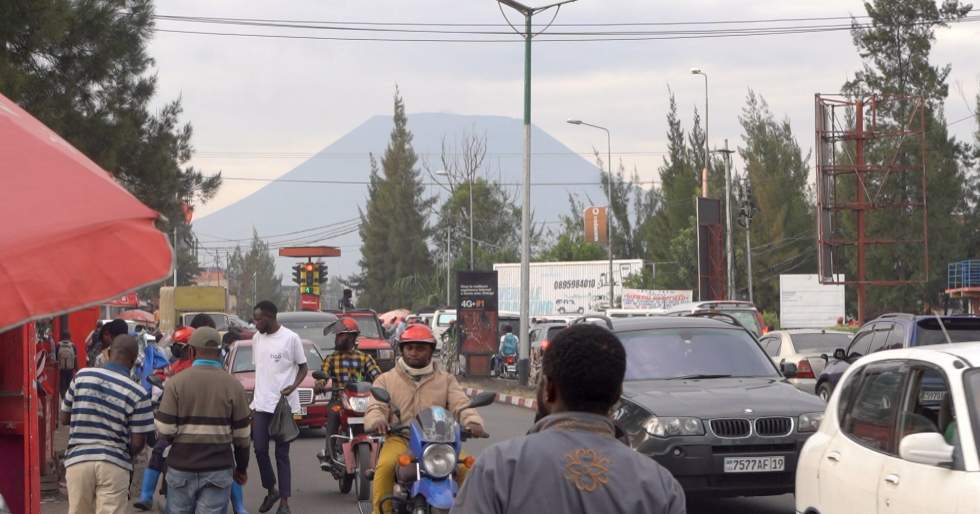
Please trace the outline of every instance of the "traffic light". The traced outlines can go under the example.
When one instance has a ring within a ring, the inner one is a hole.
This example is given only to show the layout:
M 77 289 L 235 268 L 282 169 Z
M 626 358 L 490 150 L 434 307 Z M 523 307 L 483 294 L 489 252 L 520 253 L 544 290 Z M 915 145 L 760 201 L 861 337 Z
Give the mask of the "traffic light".
M 302 273 L 301 271 L 302 280 L 300 284 L 301 288 L 301 293 L 306 294 L 312 294 L 319 295 L 319 287 L 317 281 L 317 274 L 318 270 L 315 264 L 311 262 L 302 264 Z
M 301 285 L 303 281 L 302 274 L 302 264 L 297 264 L 292 267 L 293 273 L 293 280 L 297 285 Z
M 317 279 L 317 283 L 321 285 L 327 282 L 328 276 L 328 266 L 321 262 L 318 262 Z

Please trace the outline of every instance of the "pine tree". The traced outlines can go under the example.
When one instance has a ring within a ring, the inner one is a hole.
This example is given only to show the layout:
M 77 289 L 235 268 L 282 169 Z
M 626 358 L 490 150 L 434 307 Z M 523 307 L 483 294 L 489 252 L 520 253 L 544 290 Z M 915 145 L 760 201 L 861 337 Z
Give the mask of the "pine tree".
M 275 261 L 267 243 L 260 239 L 258 234 L 253 227 L 253 239 L 246 253 L 240 247 L 236 247 L 229 257 L 226 275 L 227 275 L 230 293 L 236 296 L 238 315 L 244 319 L 250 319 L 254 305 L 258 302 L 264 300 L 269 300 L 281 308 L 286 304 L 282 289 L 282 276 L 275 273 Z
M 372 157 L 368 202 L 366 212 L 361 213 L 362 258 L 360 262 L 362 274 L 358 282 L 361 289 L 360 304 L 381 310 L 398 307 L 412 307 L 416 296 L 412 292 L 394 285 L 406 277 L 430 275 L 433 269 L 427 243 L 430 233 L 426 215 L 435 200 L 424 198 L 424 187 L 417 165 L 417 156 L 412 146 L 412 133 L 408 130 L 403 99 L 396 89 L 394 100 L 394 125 L 388 146 L 381 160 L 381 171 Z

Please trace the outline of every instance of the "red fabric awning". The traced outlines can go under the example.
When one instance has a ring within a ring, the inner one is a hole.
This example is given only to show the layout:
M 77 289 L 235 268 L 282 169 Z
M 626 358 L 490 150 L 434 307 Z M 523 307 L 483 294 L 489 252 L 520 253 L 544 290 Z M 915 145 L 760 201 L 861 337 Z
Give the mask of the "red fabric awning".
M 170 275 L 173 253 L 167 237 L 154 226 L 160 215 L 140 202 L 97 165 L 5 96 L 0 95 L 0 172 L 4 193 L 0 208 L 0 307 L 0 332 L 25 322 L 113 300 L 131 291 L 160 281 Z

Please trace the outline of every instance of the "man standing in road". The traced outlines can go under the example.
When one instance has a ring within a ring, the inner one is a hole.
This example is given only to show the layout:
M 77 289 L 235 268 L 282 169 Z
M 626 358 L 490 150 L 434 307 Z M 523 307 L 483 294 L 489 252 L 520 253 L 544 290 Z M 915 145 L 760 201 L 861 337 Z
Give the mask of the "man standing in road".
M 217 330 L 206 326 L 195 329 L 190 339 L 190 350 L 194 359 L 192 367 L 166 381 L 163 395 L 156 416 L 156 427 L 162 438 L 171 443 L 167 464 L 167 514 L 226 514 L 232 483 L 245 484 L 249 457 L 250 411 L 244 389 L 238 381 L 224 370 L 220 361 L 221 337 Z
M 115 319 L 103 325 L 99 333 L 100 342 L 99 349 L 93 361 L 89 361 L 89 366 L 93 365 L 99 367 L 103 366 L 108 360 L 108 350 L 113 341 L 120 335 L 128 334 L 129 330 L 128 324 L 123 320 L 119 319 Z
M 290 444 L 276 439 L 276 470 L 273 469 L 269 454 L 270 425 L 277 406 L 281 397 L 286 397 L 293 413 L 300 414 L 299 396 L 296 390 L 308 373 L 307 360 L 300 337 L 294 332 L 280 325 L 277 320 L 277 307 L 271 301 L 262 301 L 255 306 L 252 318 L 258 332 L 253 336 L 253 355 L 255 370 L 254 399 L 250 407 L 255 411 L 252 430 L 257 462 L 259 466 L 262 485 L 268 492 L 259 509 L 260 514 L 269 511 L 276 502 L 280 502 L 277 514 L 290 514 L 288 503 L 291 483 Z
M 130 379 L 130 371 L 138 354 L 138 344 L 134 336 L 120 335 L 113 340 L 108 352 L 108 360 L 103 367 L 89 367 L 78 372 L 67 391 L 62 404 L 60 420 L 63 425 L 70 425 L 68 444 L 64 460 L 69 501 L 69 514 L 124 514 L 126 510 L 132 470 L 132 458 L 144 448 L 146 434 L 154 431 L 152 410 L 148 394 L 141 386 Z
M 686 510 L 684 492 L 672 475 L 653 460 L 634 451 L 615 438 L 615 427 L 608 413 L 621 396 L 626 367 L 626 355 L 623 345 L 614 334 L 596 325 L 582 324 L 563 329 L 544 351 L 543 374 L 537 397 L 539 419 L 526 436 L 499 443 L 483 451 L 456 499 L 452 512 L 469 514 L 538 513 L 542 512 L 683 514 Z
M 71 336 L 69 332 L 65 331 L 61 335 L 61 340 L 58 344 L 56 352 L 59 370 L 59 391 L 62 398 L 65 396 L 71 381 L 77 368 L 77 353 L 75 345 L 71 340 Z

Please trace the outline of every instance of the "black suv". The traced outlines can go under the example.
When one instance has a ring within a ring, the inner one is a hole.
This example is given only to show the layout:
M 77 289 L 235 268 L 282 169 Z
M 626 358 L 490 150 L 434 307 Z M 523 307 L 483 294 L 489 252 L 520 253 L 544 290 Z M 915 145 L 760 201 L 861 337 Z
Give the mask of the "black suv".
M 918 315 L 899 313 L 889 313 L 881 316 L 865 324 L 853 338 L 847 349 L 839 348 L 834 351 L 833 360 L 827 364 L 817 379 L 815 391 L 818 396 L 827 401 L 843 374 L 850 365 L 862 356 L 885 350 L 947 343 L 944 328 L 949 337 L 949 341 L 954 343 L 961 342 L 980 341 L 980 317 L 966 315 L 937 317 L 929 315 Z
M 778 495 L 794 491 L 796 463 L 803 444 L 819 427 L 825 406 L 818 398 L 800 391 L 786 381 L 785 377 L 795 375 L 795 364 L 785 363 L 781 372 L 761 348 L 752 334 L 730 317 L 717 315 L 730 321 L 700 317 L 600 318 L 620 338 L 627 352 L 627 368 L 622 399 L 614 409 L 613 417 L 629 436 L 631 447 L 653 458 L 671 472 L 689 494 L 720 496 Z M 596 322 L 591 316 L 577 322 Z

